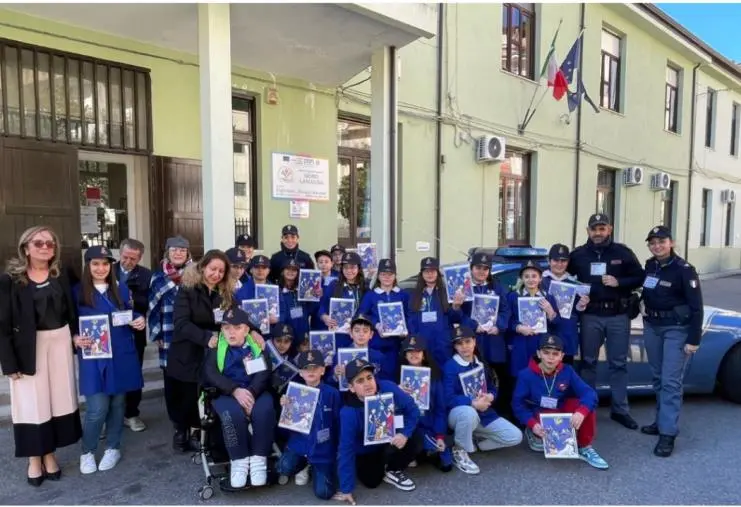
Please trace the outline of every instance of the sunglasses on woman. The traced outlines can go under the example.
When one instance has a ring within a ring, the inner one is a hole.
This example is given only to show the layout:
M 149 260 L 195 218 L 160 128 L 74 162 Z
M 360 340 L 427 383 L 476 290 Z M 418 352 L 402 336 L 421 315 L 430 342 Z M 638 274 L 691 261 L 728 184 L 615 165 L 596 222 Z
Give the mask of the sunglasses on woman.
M 30 241 L 29 244 L 30 244 L 37 249 L 41 249 L 45 247 L 48 249 L 53 249 L 56 245 L 54 241 L 50 240 L 33 240 L 35 241 Z

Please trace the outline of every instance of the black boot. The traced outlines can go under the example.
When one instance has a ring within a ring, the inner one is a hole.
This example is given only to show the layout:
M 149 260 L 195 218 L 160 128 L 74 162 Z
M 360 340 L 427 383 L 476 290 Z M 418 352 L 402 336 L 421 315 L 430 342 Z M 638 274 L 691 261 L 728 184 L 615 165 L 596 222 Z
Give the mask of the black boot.
M 188 433 L 185 431 L 180 429 L 176 429 L 173 438 L 173 450 L 180 452 L 187 452 L 189 449 L 189 442 Z
M 649 425 L 643 426 L 642 426 L 640 430 L 642 434 L 651 435 L 658 435 L 659 433 L 658 426 L 655 422 Z
M 638 429 L 638 425 L 635 421 L 630 415 L 626 414 L 621 414 L 612 412 L 610 416 L 612 420 L 617 422 L 627 428 L 627 429 L 634 430 Z
M 657 444 L 654 449 L 654 454 L 659 457 L 668 457 L 672 454 L 674 447 L 675 437 L 667 435 L 659 435 L 659 439 Z

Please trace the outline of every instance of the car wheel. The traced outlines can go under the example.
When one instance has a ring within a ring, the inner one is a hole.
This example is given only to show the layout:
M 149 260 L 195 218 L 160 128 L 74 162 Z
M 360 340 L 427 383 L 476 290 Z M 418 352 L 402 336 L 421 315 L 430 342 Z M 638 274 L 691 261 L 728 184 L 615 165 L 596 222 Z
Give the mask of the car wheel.
M 726 355 L 722 363 L 718 378 L 720 383 L 720 390 L 723 397 L 737 404 L 741 404 L 741 345 L 735 345 Z

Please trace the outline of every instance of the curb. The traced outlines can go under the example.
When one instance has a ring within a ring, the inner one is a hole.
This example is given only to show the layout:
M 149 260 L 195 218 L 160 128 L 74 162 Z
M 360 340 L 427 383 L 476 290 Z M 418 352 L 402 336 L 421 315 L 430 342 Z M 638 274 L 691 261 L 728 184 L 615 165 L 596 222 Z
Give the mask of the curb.
M 737 269 L 733 270 L 729 270 L 711 273 L 705 274 L 700 274 L 699 277 L 700 281 L 704 281 L 720 279 L 733 277 L 741 275 L 741 269 Z

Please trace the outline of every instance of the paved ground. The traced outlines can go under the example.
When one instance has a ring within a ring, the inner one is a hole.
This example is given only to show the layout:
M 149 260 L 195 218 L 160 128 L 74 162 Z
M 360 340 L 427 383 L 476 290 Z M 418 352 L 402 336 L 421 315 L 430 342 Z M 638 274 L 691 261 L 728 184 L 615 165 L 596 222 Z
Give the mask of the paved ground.
M 488 504 L 736 504 L 741 496 L 738 472 L 741 467 L 741 433 L 738 421 L 741 408 L 709 396 L 687 399 L 682 420 L 682 433 L 674 456 L 668 459 L 655 458 L 651 452 L 655 438 L 626 430 L 609 420 L 607 409 L 600 409 L 598 415 L 598 436 L 594 445 L 612 465 L 610 471 L 597 471 L 578 461 L 549 461 L 523 447 L 474 456 L 483 470 L 478 477 L 465 476 L 456 470 L 446 475 L 428 467 L 411 470 L 410 474 L 418 482 L 418 490 L 405 494 L 385 485 L 374 491 L 359 489 L 355 498 L 362 504 L 440 504 L 453 505 Z M 163 399 L 155 398 L 143 401 L 142 413 L 150 428 L 144 433 L 134 434 L 126 429 L 123 446 L 124 458 L 115 470 L 82 478 L 78 469 L 79 448 L 75 445 L 59 452 L 65 477 L 58 483 L 45 482 L 38 490 L 25 485 L 25 460 L 12 459 L 12 433 L 9 427 L 0 428 L 0 445 L 7 459 L 0 462 L 0 475 L 6 479 L 0 484 L 0 504 L 201 504 L 196 494 L 203 481 L 202 468 L 191 463 L 187 455 L 175 454 L 170 448 L 170 425 L 166 420 Z M 300 488 L 290 484 L 230 495 L 219 493 L 206 504 L 317 504 L 308 486 Z M 707 304 L 741 311 L 741 277 L 704 282 L 703 286 Z M 653 405 L 651 399 L 633 400 L 633 415 L 642 423 L 651 421 Z

